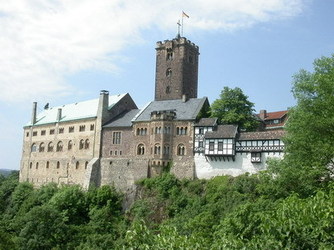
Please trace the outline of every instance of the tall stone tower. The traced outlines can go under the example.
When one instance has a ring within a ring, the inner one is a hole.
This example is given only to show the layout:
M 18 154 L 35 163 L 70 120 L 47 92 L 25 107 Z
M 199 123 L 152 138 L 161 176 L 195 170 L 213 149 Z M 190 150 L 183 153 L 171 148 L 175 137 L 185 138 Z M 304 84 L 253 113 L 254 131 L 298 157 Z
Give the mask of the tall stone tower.
M 198 46 L 183 37 L 177 37 L 172 40 L 166 40 L 163 42 L 157 42 L 156 53 L 156 71 L 155 94 L 155 101 L 165 100 L 169 100 L 187 98 L 197 98 L 198 86 L 198 64 L 199 50 Z

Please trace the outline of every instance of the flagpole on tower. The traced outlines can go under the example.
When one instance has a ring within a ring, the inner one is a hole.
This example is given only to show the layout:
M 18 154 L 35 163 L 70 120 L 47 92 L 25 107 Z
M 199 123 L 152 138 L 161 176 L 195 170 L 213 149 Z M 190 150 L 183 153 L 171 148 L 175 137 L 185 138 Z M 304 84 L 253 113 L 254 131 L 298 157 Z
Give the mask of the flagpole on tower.
M 181 26 L 181 35 L 183 38 L 183 26 L 184 28 L 183 21 L 184 17 L 185 17 L 189 18 L 189 14 L 188 16 L 184 11 L 182 11 Z

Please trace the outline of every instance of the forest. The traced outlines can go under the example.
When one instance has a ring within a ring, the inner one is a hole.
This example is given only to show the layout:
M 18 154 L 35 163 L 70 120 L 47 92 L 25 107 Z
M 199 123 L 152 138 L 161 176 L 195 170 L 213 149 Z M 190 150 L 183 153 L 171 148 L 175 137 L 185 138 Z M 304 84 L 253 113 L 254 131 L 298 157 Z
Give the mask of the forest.
M 302 70 L 294 76 L 292 91 L 297 104 L 289 110 L 289 118 L 286 128 L 287 134 L 284 140 L 286 146 L 284 160 L 269 160 L 267 170 L 251 175 L 247 174 L 236 177 L 226 176 L 218 176 L 209 180 L 179 180 L 167 171 L 160 176 L 139 181 L 136 199 L 129 209 L 123 209 L 125 196 L 117 191 L 114 187 L 106 186 L 84 190 L 78 186 L 58 186 L 52 183 L 35 190 L 30 183 L 19 183 L 17 171 L 6 177 L 0 175 L 0 249 L 333 249 L 334 235 L 334 184 L 333 180 L 334 138 L 334 55 L 314 60 L 314 73 Z

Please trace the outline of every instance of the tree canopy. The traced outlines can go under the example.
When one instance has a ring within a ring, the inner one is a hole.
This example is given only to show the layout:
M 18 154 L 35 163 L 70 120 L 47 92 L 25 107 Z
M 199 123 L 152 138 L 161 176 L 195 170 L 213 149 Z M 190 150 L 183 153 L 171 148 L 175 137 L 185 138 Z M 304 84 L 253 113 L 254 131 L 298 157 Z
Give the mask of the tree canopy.
M 287 158 L 292 164 L 307 167 L 311 170 L 315 170 L 322 174 L 331 170 L 328 165 L 333 166 L 334 152 L 334 54 L 330 57 L 323 57 L 314 61 L 314 72 L 310 72 L 302 70 L 294 76 L 294 82 L 292 91 L 298 104 L 290 110 L 287 126 L 286 148 Z
M 258 122 L 253 114 L 254 110 L 254 104 L 248 100 L 248 96 L 245 95 L 241 89 L 237 87 L 233 89 L 227 87 L 223 87 L 225 88 L 221 91 L 220 98 L 214 101 L 211 106 L 211 117 L 217 117 L 220 124 L 234 124 L 239 125 L 240 128 L 249 131 L 255 130 L 258 125 Z

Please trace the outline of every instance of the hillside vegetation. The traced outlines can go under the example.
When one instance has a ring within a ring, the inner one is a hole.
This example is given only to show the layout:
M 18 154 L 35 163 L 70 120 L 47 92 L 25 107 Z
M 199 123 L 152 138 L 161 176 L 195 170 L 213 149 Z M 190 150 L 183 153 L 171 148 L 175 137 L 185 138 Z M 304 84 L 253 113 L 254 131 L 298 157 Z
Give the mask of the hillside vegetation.
M 78 186 L 66 186 L 58 188 L 53 183 L 34 190 L 29 183 L 18 183 L 16 174 L 0 179 L 0 249 L 201 249 L 330 249 L 334 240 L 334 187 L 332 183 L 314 191 L 312 195 L 303 198 L 295 193 L 277 199 L 268 187 L 266 174 L 248 176 L 230 177 L 226 176 L 216 177 L 210 180 L 178 180 L 168 172 L 161 176 L 141 181 L 139 194 L 131 210 L 122 213 L 122 195 L 109 186 L 93 188 L 86 192 L 82 191 Z
M 7 177 L 0 176 L 0 249 L 237 249 L 332 249 L 334 240 L 334 193 L 333 170 L 334 148 L 334 56 L 315 60 L 313 73 L 302 71 L 295 76 L 293 92 L 297 100 L 297 106 L 291 109 L 287 130 L 285 159 L 268 161 L 268 169 L 256 175 L 244 175 L 236 177 L 221 176 L 206 180 L 179 180 L 169 173 L 165 173 L 158 177 L 143 180 L 138 183 L 137 197 L 131 209 L 124 212 L 122 206 L 124 197 L 112 187 L 105 186 L 84 191 L 78 186 L 68 186 L 58 187 L 53 183 L 35 190 L 30 183 L 18 183 L 18 173 L 13 173 Z

